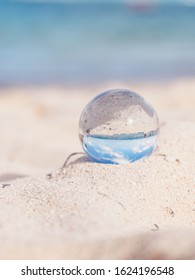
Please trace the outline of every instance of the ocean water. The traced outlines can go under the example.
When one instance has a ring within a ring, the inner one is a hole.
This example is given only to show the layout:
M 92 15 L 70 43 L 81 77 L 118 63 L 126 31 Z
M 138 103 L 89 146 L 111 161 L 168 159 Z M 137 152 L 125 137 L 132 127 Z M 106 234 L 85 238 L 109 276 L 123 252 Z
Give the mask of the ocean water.
M 177 77 L 195 75 L 195 6 L 186 1 L 174 2 L 169 1 L 165 2 L 156 1 L 156 5 L 151 7 L 134 6 L 128 5 L 126 1 L 105 1 L 68 2 L 57 3 L 35 2 L 0 1 L 0 86 L 35 84 L 49 84 L 76 85 L 101 82 L 109 80 L 116 80 L 127 81 L 138 80 L 171 79 Z

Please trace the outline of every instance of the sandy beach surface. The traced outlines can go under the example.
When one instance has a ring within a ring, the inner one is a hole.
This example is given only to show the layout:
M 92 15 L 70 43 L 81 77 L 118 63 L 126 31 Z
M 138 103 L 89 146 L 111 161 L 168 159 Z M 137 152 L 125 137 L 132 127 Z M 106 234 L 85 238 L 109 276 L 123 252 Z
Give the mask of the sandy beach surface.
M 195 259 L 195 79 L 191 78 L 159 83 L 142 83 L 122 84 L 118 82 L 111 82 L 94 87 L 70 88 L 53 87 L 5 88 L 0 89 L 0 201 L 0 259 Z M 132 164 L 122 165 L 108 165 L 91 162 L 85 155 L 79 155 L 72 158 L 64 171 L 60 174 L 58 170 L 70 153 L 83 151 L 78 136 L 78 121 L 82 110 L 86 103 L 97 94 L 112 88 L 127 88 L 139 93 L 155 108 L 160 120 L 160 135 L 156 151 L 148 158 Z M 53 171 L 52 179 L 46 175 Z

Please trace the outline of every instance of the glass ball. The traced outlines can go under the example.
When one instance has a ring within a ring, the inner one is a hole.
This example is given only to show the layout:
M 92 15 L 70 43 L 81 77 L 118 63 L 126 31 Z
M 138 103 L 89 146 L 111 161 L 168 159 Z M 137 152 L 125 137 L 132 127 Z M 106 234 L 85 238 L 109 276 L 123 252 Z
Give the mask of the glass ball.
M 79 125 L 79 136 L 84 150 L 91 159 L 97 162 L 115 164 L 120 164 L 133 162 L 151 155 L 155 148 L 159 131 L 159 123 L 157 115 L 154 109 L 138 94 L 125 89 L 112 89 L 98 95 L 89 102 L 85 107 L 81 115 Z

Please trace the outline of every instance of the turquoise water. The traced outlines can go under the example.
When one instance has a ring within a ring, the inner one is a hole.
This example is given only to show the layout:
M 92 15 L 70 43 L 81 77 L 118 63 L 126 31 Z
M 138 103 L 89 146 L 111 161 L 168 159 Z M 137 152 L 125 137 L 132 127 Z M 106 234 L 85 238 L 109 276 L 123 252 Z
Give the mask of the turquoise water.
M 119 164 L 124 164 L 136 161 L 144 158 L 152 154 L 156 146 L 157 132 L 151 136 L 144 137 L 136 136 L 134 138 L 130 135 L 129 137 L 125 136 L 119 137 L 110 137 L 86 136 L 83 137 L 83 147 L 85 151 L 92 160 L 102 163 Z
M 74 85 L 112 80 L 120 80 L 129 81 L 137 79 L 166 79 L 183 76 L 191 76 L 195 74 L 195 6 L 188 6 L 170 2 L 160 3 L 151 9 L 141 10 L 127 5 L 122 1 L 95 2 L 91 1 L 81 3 L 77 2 L 73 4 L 67 3 L 27 3 L 12 1 L 0 1 L 0 86 L 24 84 L 67 84 Z

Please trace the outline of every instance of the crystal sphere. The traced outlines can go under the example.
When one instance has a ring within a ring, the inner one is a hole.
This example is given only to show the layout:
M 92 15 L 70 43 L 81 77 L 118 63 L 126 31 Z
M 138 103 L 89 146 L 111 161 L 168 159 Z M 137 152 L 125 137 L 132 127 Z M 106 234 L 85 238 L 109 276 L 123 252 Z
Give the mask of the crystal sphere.
M 79 136 L 84 150 L 92 160 L 102 163 L 120 164 L 132 162 L 151 155 L 155 148 L 159 131 L 159 123 L 157 115 L 154 109 L 138 94 L 125 89 L 112 89 L 98 95 L 89 102 L 85 107 L 81 115 L 79 123 Z

